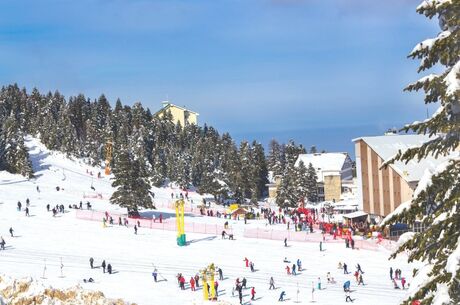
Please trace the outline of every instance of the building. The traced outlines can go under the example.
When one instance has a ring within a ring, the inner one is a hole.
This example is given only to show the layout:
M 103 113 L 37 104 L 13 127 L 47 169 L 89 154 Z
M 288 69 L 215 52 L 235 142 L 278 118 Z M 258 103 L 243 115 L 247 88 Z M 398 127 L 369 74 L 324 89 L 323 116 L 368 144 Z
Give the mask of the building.
M 308 169 L 310 162 L 315 169 L 318 179 L 318 193 L 319 201 L 340 201 L 342 193 L 346 191 L 351 191 L 348 189 L 353 183 L 353 162 L 347 153 L 343 152 L 336 153 L 323 153 L 301 154 L 296 161 L 295 166 L 298 166 L 301 160 Z
M 420 146 L 430 138 L 428 136 L 420 135 L 397 135 L 389 133 L 383 136 L 365 137 L 354 139 L 356 158 L 356 166 L 358 182 L 358 200 L 361 209 L 370 214 L 373 219 L 379 216 L 385 216 L 392 212 L 402 203 L 411 199 L 414 191 L 425 170 L 433 170 L 441 163 L 448 159 L 445 157 L 428 157 L 420 161 L 412 160 L 406 164 L 398 161 L 390 165 L 386 168 L 382 168 L 384 161 L 389 160 L 397 154 L 399 150 L 403 151 L 409 148 Z
M 180 123 L 182 127 L 189 124 L 193 124 L 198 125 L 198 113 L 185 108 L 185 107 L 178 106 L 167 101 L 163 101 L 163 108 L 154 114 L 156 116 L 161 118 L 166 113 L 169 111 L 172 115 L 173 121 L 176 124 Z
M 269 172 L 268 179 L 269 183 L 265 185 L 268 187 L 268 198 L 271 200 L 269 201 L 274 201 L 276 198 L 278 189 L 281 183 L 282 176 L 280 175 L 273 175 L 273 172 Z

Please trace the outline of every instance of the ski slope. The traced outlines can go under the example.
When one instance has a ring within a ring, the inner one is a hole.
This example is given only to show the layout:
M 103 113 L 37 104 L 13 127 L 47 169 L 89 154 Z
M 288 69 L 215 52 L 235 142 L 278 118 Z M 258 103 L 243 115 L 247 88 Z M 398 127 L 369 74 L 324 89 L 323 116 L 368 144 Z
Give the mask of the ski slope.
M 389 274 L 390 266 L 401 269 L 404 276 L 410 284 L 413 266 L 408 265 L 404 258 L 388 261 L 389 253 L 385 250 L 373 251 L 345 249 L 343 244 L 325 243 L 321 253 L 317 243 L 289 243 L 289 247 L 284 247 L 281 241 L 250 239 L 239 236 L 245 225 L 242 221 L 230 221 L 230 225 L 234 228 L 236 240 L 223 240 L 218 236 L 199 234 L 187 234 L 189 245 L 185 247 L 177 247 L 174 232 L 140 228 L 136 236 L 132 228 L 121 227 L 117 225 L 104 228 L 100 222 L 77 219 L 74 210 L 67 208 L 69 204 L 90 201 L 94 210 L 126 212 L 120 208 L 109 204 L 108 199 L 113 191 L 108 177 L 98 179 L 97 174 L 101 169 L 89 167 L 80 161 L 67 159 L 63 154 L 49 151 L 37 139 L 27 138 L 26 144 L 29 148 L 36 175 L 35 179 L 28 181 L 20 176 L 0 171 L 0 233 L 6 241 L 6 251 L 0 251 L 0 274 L 18 278 L 30 276 L 52 287 L 65 288 L 80 285 L 85 289 L 102 291 L 109 298 L 119 298 L 142 305 L 171 304 L 202 304 L 202 291 L 179 290 L 175 276 L 181 272 L 187 280 L 212 262 L 223 269 L 224 281 L 219 282 L 219 300 L 226 304 L 240 304 L 236 294 L 232 297 L 232 287 L 236 279 L 246 277 L 248 287 L 254 286 L 257 293 L 255 302 L 250 300 L 250 289 L 244 290 L 244 304 L 277 304 L 281 291 L 286 291 L 288 300 L 283 303 L 293 304 L 297 301 L 306 304 L 312 301 L 312 282 L 315 287 L 314 298 L 316 304 L 332 305 L 345 303 L 345 295 L 342 288 L 343 281 L 350 280 L 354 304 L 399 304 L 406 296 L 406 290 L 394 290 Z M 171 199 L 171 192 L 176 193 L 178 189 L 164 188 L 153 188 L 157 205 L 166 205 Z M 298 276 L 287 276 L 283 260 L 286 256 L 293 263 L 300 258 L 304 269 Z M 89 257 L 94 257 L 96 267 L 104 260 L 113 265 L 114 275 L 104 274 L 100 268 L 90 269 Z M 358 262 L 362 267 L 365 286 L 357 286 L 352 274 Z M 46 209 L 47 205 L 64 204 L 67 212 L 54 217 Z M 191 215 L 186 217 L 185 221 L 217 223 L 225 220 Z M 25 206 L 26 198 L 30 199 L 30 217 L 26 217 L 24 211 L 19 212 L 16 207 L 18 200 Z M 167 281 L 154 282 L 152 276 L 153 264 Z M 351 273 L 347 275 L 337 268 L 338 262 L 346 262 Z M 250 272 L 243 261 L 245 257 L 254 262 L 256 272 Z M 336 279 L 337 284 L 327 284 L 326 277 L 327 271 Z M 188 195 L 198 204 L 201 200 L 201 195 L 192 192 Z M 268 290 L 271 275 L 275 279 L 276 290 Z M 252 221 L 247 226 L 265 226 L 264 221 Z M 96 283 L 83 283 L 83 278 L 93 277 Z M 103 199 L 84 199 L 101 193 Z M 316 289 L 319 276 L 324 289 Z M 10 237 L 8 231 L 13 226 L 15 237 Z M 165 213 L 174 214 L 171 210 L 161 209 Z

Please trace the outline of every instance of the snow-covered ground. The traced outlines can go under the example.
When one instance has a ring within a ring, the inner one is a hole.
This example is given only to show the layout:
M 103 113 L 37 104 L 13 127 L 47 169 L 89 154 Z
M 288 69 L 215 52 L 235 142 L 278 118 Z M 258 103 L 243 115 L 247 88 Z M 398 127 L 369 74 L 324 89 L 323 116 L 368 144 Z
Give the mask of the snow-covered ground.
M 383 249 L 378 251 L 352 250 L 346 249 L 342 243 L 328 243 L 324 245 L 325 251 L 321 252 L 317 243 L 289 243 L 289 247 L 284 247 L 282 242 L 278 241 L 245 238 L 236 234 L 236 240 L 223 240 L 218 236 L 187 233 L 188 246 L 177 247 L 175 232 L 140 228 L 137 236 L 132 229 L 116 225 L 104 228 L 100 222 L 77 219 L 74 210 L 67 209 L 69 204 L 90 201 L 94 209 L 111 212 L 124 210 L 109 204 L 108 199 L 113 191 L 107 177 L 97 178 L 98 169 L 89 167 L 81 162 L 69 160 L 59 153 L 50 152 L 37 141 L 29 138 L 27 141 L 37 178 L 29 181 L 20 176 L 0 171 L 0 233 L 6 241 L 6 251 L 0 251 L 0 273 L 16 278 L 31 276 L 44 284 L 59 288 L 68 288 L 79 284 L 86 289 L 102 291 L 109 298 L 119 298 L 142 305 L 169 304 L 202 304 L 202 291 L 179 290 L 175 277 L 176 273 L 182 273 L 187 281 L 201 269 L 213 262 L 223 270 L 225 280 L 219 283 L 219 299 L 238 305 L 237 293 L 232 297 L 232 288 L 236 278 L 246 277 L 249 287 L 254 286 L 257 293 L 255 301 L 250 301 L 250 290 L 245 290 L 243 302 L 247 304 L 276 304 L 281 291 L 286 291 L 289 305 L 297 301 L 297 288 L 299 301 L 303 303 L 311 302 L 313 282 L 316 289 L 319 276 L 324 289 L 314 291 L 314 298 L 317 304 L 336 304 L 345 303 L 345 297 L 342 287 L 343 282 L 350 279 L 354 304 L 399 304 L 406 294 L 405 290 L 394 290 L 389 274 L 389 267 L 400 268 L 410 284 L 413 265 L 409 266 L 402 257 L 388 262 L 389 252 Z M 293 263 L 300 257 L 305 269 L 296 276 L 287 276 L 283 260 L 286 256 Z M 179 191 L 170 188 L 153 189 L 158 206 L 166 206 L 171 199 L 171 194 Z M 99 265 L 104 259 L 113 266 L 115 273 L 111 275 L 104 274 L 100 268 L 90 269 L 89 257 L 95 258 L 95 265 Z M 54 217 L 45 209 L 47 205 L 63 204 L 68 212 Z M 362 267 L 365 286 L 357 286 L 352 274 L 358 262 Z M 186 217 L 185 221 L 217 223 L 224 220 L 220 219 L 191 215 Z M 30 217 L 26 217 L 24 211 L 19 212 L 16 207 L 19 199 L 25 209 L 26 198 L 30 199 Z M 167 280 L 156 283 L 152 279 L 153 264 Z M 337 268 L 338 262 L 346 262 L 352 273 L 345 275 Z M 250 272 L 242 260 L 246 257 L 255 263 L 256 272 Z M 245 224 L 241 221 L 230 221 L 236 232 L 241 232 Z M 326 277 L 327 271 L 336 279 L 337 284 L 327 284 Z M 201 203 L 201 196 L 195 193 L 189 193 L 195 204 Z M 271 275 L 275 279 L 276 290 L 268 290 Z M 265 226 L 265 221 L 252 221 L 248 226 Z M 95 278 L 95 284 L 83 283 L 83 278 Z M 85 199 L 85 197 L 101 194 L 104 199 Z M 10 237 L 8 231 L 12 226 L 16 237 Z M 162 209 L 165 215 L 174 211 Z M 87 170 L 92 171 L 94 176 L 88 175 Z M 61 275 L 61 258 L 63 266 Z

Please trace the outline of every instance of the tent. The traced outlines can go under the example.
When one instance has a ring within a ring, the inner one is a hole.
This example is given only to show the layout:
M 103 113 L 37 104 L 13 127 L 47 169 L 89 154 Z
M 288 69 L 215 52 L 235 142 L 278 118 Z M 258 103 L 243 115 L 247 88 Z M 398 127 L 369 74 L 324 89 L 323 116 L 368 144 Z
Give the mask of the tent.
M 232 213 L 233 216 L 238 215 L 244 215 L 248 213 L 244 208 L 239 208 L 235 210 Z

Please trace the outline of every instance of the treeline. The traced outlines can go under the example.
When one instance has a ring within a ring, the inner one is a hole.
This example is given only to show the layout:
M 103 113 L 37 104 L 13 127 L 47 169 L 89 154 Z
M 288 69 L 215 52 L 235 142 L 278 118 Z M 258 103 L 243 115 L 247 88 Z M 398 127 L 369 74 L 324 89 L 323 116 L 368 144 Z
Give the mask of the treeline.
M 263 146 L 255 141 L 251 143 L 243 141 L 237 146 L 228 132 L 221 135 L 213 127 L 192 125 L 182 126 L 174 124 L 170 115 L 166 115 L 161 118 L 155 117 L 150 110 L 137 103 L 132 106 L 125 105 L 118 99 L 113 108 L 104 95 L 93 101 L 82 94 L 66 98 L 58 92 L 42 94 L 36 88 L 29 93 L 15 84 L 0 88 L 0 168 L 27 176 L 33 176 L 32 168 L 24 142 L 24 135 L 29 134 L 39 138 L 50 149 L 61 151 L 72 157 L 82 158 L 90 165 L 101 164 L 105 159 L 105 144 L 109 141 L 113 143 L 113 159 L 111 163 L 116 175 L 119 162 L 121 168 L 127 168 L 134 163 L 138 171 L 129 170 L 130 175 L 139 175 L 131 178 L 124 173 L 126 180 L 140 179 L 144 182 L 158 186 L 170 181 L 177 182 L 181 187 L 196 186 L 201 193 L 210 193 L 219 198 L 233 197 L 238 199 L 249 198 L 254 202 L 263 196 L 266 188 L 268 168 Z

